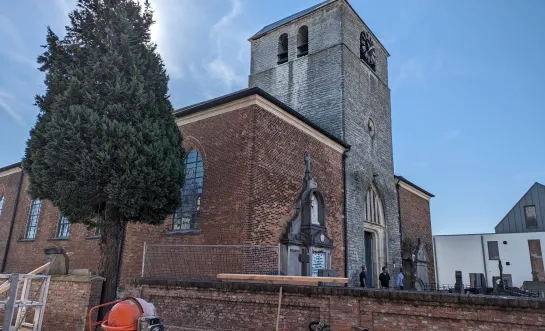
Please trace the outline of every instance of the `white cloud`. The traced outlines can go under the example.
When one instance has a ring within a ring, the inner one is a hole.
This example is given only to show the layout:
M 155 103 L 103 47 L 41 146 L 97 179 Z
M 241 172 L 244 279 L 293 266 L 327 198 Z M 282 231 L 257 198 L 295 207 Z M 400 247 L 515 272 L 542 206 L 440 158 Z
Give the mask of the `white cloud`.
M 461 129 L 455 129 L 447 133 L 446 138 L 449 141 L 451 141 L 457 138 L 461 135 L 462 132 Z
M 19 49 L 23 49 L 24 45 L 23 40 L 12 22 L 9 18 L 5 16 L 0 14 L 0 37 L 4 40 L 8 39 L 11 40 L 12 45 L 3 45 L 3 47 L 7 47 L 14 46 Z
M 14 102 L 15 98 L 13 95 L 5 91 L 0 90 L 0 108 L 2 109 L 10 115 L 16 122 L 22 126 L 26 126 L 26 124 L 20 115 L 12 108 L 11 103 Z
M 404 62 L 400 65 L 399 73 L 393 82 L 392 86 L 392 90 L 396 89 L 400 85 L 406 82 L 413 84 L 418 84 L 422 85 L 426 88 L 426 82 L 425 67 L 420 59 L 414 58 L 410 58 Z

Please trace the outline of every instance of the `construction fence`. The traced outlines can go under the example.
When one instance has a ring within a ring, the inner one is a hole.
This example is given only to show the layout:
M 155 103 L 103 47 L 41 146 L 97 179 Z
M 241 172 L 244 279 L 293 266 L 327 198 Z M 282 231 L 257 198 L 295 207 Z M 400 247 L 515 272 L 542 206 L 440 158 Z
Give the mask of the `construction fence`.
M 221 273 L 238 274 L 256 274 L 279 275 L 281 270 L 280 245 L 174 245 L 148 244 L 144 243 L 141 277 L 149 278 L 173 278 L 194 281 L 212 280 L 216 279 L 216 275 Z

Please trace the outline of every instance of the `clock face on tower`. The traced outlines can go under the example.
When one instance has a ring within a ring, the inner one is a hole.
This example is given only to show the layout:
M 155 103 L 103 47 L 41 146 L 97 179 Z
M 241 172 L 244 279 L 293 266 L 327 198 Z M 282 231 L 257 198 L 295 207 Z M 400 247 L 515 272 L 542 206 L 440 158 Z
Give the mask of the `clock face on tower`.
M 368 65 L 375 69 L 376 59 L 375 46 L 372 38 L 369 33 L 363 31 L 360 36 L 360 59 L 364 60 Z

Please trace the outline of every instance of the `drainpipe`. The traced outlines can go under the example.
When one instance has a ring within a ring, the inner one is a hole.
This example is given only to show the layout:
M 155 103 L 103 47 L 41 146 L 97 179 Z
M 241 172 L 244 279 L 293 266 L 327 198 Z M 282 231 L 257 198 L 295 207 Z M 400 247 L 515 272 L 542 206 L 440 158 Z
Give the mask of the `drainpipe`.
M 484 245 L 484 238 L 481 234 L 481 244 L 482 250 L 483 264 L 485 276 L 486 287 L 488 287 L 488 279 L 487 270 L 486 259 Z
M 348 253 L 347 230 L 347 187 L 346 162 L 347 154 L 350 150 L 351 146 L 348 146 L 346 150 L 343 152 L 342 159 L 343 186 L 343 205 L 344 225 L 344 229 L 343 233 L 344 237 L 345 254 L 344 255 L 345 277 L 350 278 L 349 274 L 348 263 Z M 348 286 L 348 284 L 345 285 Z
M 8 253 L 11 241 L 13 230 L 19 202 L 23 179 L 24 173 L 21 169 L 21 173 L 18 187 L 17 192 L 14 209 L 10 225 L 10 227 L 7 240 L 3 259 L 0 273 L 4 273 L 8 255 Z

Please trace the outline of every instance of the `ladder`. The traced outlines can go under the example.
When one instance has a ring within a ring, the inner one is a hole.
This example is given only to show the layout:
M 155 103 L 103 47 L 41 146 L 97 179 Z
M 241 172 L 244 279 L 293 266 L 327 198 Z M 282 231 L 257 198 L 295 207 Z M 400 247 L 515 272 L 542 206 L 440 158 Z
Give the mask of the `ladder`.
M 8 296 L 6 300 L 0 301 L 0 307 L 4 312 L 4 319 L 1 331 L 41 331 L 43 318 L 50 282 L 50 276 L 45 275 L 25 274 L 12 274 L 10 275 L 0 275 L 0 279 L 4 278 L 8 278 L 9 285 Z M 30 291 L 37 291 L 37 297 L 36 292 L 32 293 Z M 32 320 L 28 321 L 31 316 Z M 34 286 L 31 284 L 39 284 Z

